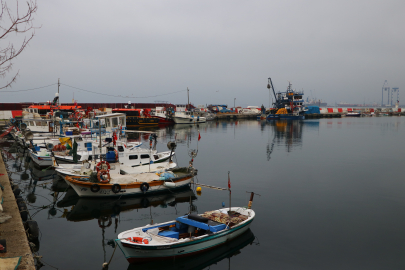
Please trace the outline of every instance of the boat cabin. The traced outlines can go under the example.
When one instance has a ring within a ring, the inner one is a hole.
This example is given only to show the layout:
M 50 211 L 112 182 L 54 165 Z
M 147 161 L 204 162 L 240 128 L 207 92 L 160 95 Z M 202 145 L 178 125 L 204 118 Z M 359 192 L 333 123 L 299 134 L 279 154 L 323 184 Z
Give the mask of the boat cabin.
M 101 128 L 102 130 L 103 131 L 111 133 L 117 130 L 126 130 L 127 127 L 126 122 L 126 115 L 123 113 L 110 113 L 112 114 L 97 115 L 92 119 L 85 119 L 84 122 L 87 126 L 90 129 L 95 132 L 99 132 L 97 130 Z M 99 126 L 99 122 L 100 124 L 102 126 Z

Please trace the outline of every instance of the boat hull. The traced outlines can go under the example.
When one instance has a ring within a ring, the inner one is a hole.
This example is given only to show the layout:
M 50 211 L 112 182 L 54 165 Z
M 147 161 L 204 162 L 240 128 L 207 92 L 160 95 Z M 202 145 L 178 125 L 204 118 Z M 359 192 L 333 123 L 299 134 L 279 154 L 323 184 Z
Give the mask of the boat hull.
M 167 191 L 185 187 L 191 183 L 193 179 L 193 175 L 190 174 L 184 177 L 170 181 L 175 184 L 169 187 L 164 184 L 165 180 L 149 182 L 149 186 L 148 191 L 144 192 L 140 189 L 143 183 L 139 182 L 134 182 L 130 184 L 121 184 L 121 190 L 115 194 L 112 189 L 113 184 L 107 183 L 109 184 L 98 183 L 96 184 L 100 187 L 98 191 L 92 191 L 92 186 L 94 183 L 82 181 L 75 180 L 70 177 L 65 177 L 65 181 L 73 188 L 80 197 L 106 197 L 115 196 L 138 195 L 155 194 L 161 192 L 165 192 Z
M 198 119 L 197 118 L 197 117 L 192 118 L 176 117 L 177 116 L 173 117 L 173 119 L 176 124 L 194 124 L 205 123 L 206 121 L 206 119 L 202 117 Z
M 158 124 L 161 125 L 165 125 L 172 124 L 176 123 L 172 120 L 174 119 L 163 117 L 157 116 L 153 116 L 155 117 L 159 119 L 159 120 Z
M 30 150 L 30 155 L 31 159 L 35 165 L 41 168 L 42 167 L 48 167 L 53 166 L 53 162 L 51 157 L 49 156 L 40 156 L 36 154 L 35 154 L 31 151 Z
M 280 114 L 280 119 L 295 120 L 304 120 L 305 118 L 305 116 L 303 115 L 286 114 Z
M 133 127 L 146 126 L 155 126 L 159 124 L 159 119 L 155 117 L 146 117 L 130 116 L 126 116 L 126 126 L 129 128 Z
M 266 119 L 269 120 L 279 120 L 280 119 L 280 115 L 274 114 L 271 114 L 267 115 Z
M 174 257 L 179 258 L 196 255 L 200 253 L 208 251 L 218 247 L 236 238 L 248 230 L 251 223 L 254 219 L 254 217 L 246 222 L 235 227 L 218 232 L 205 238 L 192 241 L 176 243 L 171 245 L 161 246 L 135 245 L 127 244 L 120 241 L 119 239 L 115 240 L 129 263 L 145 262 L 159 260 L 173 259 Z

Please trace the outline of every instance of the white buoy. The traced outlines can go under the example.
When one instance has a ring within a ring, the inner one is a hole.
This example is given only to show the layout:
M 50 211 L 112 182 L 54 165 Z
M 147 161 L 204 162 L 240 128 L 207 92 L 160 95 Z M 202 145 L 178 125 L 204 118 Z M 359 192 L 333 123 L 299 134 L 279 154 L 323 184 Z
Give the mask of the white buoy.
M 174 187 L 177 185 L 173 182 L 164 182 L 164 185 L 168 187 Z

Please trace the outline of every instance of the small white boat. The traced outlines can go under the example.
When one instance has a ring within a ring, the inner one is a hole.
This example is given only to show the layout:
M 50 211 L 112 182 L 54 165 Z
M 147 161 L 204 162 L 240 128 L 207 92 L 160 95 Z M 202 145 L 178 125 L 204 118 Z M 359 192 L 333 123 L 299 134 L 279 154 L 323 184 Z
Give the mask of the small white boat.
M 206 122 L 206 118 L 199 115 L 194 115 L 194 112 L 186 111 L 176 111 L 173 117 L 174 122 L 177 124 L 195 124 L 204 123 Z
M 191 214 L 179 217 L 172 221 L 140 227 L 120 233 L 115 241 L 120 248 L 128 262 L 132 263 L 146 261 L 152 261 L 164 259 L 172 259 L 188 256 L 207 251 L 226 243 L 238 237 L 248 230 L 250 225 L 255 217 L 255 212 L 251 209 L 243 207 L 232 207 L 231 209 L 227 208 L 206 212 L 203 215 Z
M 348 117 L 360 117 L 361 115 L 361 113 L 360 112 L 356 112 L 352 111 L 353 112 L 349 112 L 345 115 Z
M 40 149 L 38 146 L 34 149 L 29 149 L 29 154 L 31 158 L 32 161 L 39 167 L 49 167 L 53 166 L 53 162 L 51 154 L 51 152 L 45 149 Z

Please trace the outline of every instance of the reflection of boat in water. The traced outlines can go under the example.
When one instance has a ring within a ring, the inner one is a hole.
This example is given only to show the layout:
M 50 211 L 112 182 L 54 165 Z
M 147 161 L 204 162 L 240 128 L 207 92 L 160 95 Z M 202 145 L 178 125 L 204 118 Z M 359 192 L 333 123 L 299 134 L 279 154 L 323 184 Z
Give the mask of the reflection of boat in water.
M 203 253 L 198 256 L 195 256 L 182 259 L 182 258 L 174 260 L 166 261 L 158 261 L 149 263 L 141 264 L 143 269 L 163 269 L 167 270 L 184 269 L 204 269 L 209 266 L 217 263 L 224 259 L 239 255 L 240 254 L 240 250 L 244 248 L 248 245 L 253 243 L 255 237 L 250 229 L 244 233 L 237 238 L 226 243 L 219 247 L 207 252 Z M 129 264 L 128 270 L 134 270 L 139 268 L 139 264 Z
M 298 146 L 302 144 L 302 129 L 305 122 L 297 121 L 292 121 L 283 119 L 285 120 L 273 121 L 267 121 L 266 123 L 272 127 L 273 133 L 273 137 L 271 141 L 269 132 L 269 138 L 268 143 L 266 148 L 267 156 L 267 160 L 269 161 L 275 145 L 283 145 L 287 146 L 287 151 L 290 152 L 294 146 Z
M 53 177 L 52 185 L 51 189 L 54 191 L 59 192 L 65 192 L 69 187 L 69 186 L 64 179 L 60 176 L 56 174 L 54 178 Z
M 77 194 L 72 188 L 68 188 L 65 193 L 64 197 L 56 203 L 57 207 L 62 208 L 68 207 L 76 205 L 80 198 Z M 61 181 L 65 183 L 66 182 L 62 179 Z
M 173 193 L 168 193 L 154 196 L 132 197 L 124 197 L 118 200 L 115 198 L 81 198 L 70 195 L 62 199 L 58 204 L 58 207 L 66 207 L 72 205 L 75 199 L 77 199 L 75 206 L 67 215 L 67 219 L 71 221 L 82 221 L 94 219 L 104 216 L 116 215 L 123 211 L 129 211 L 135 209 L 147 208 L 151 206 L 155 207 L 160 206 L 165 207 L 170 206 L 174 206 L 178 203 L 189 202 L 197 199 L 193 191 L 188 187 Z
M 56 172 L 53 168 L 49 168 L 44 170 L 38 169 L 38 168 L 32 160 L 30 160 L 29 169 L 31 171 L 31 175 L 32 179 L 40 181 L 43 180 L 48 180 L 52 179 L 56 176 Z

